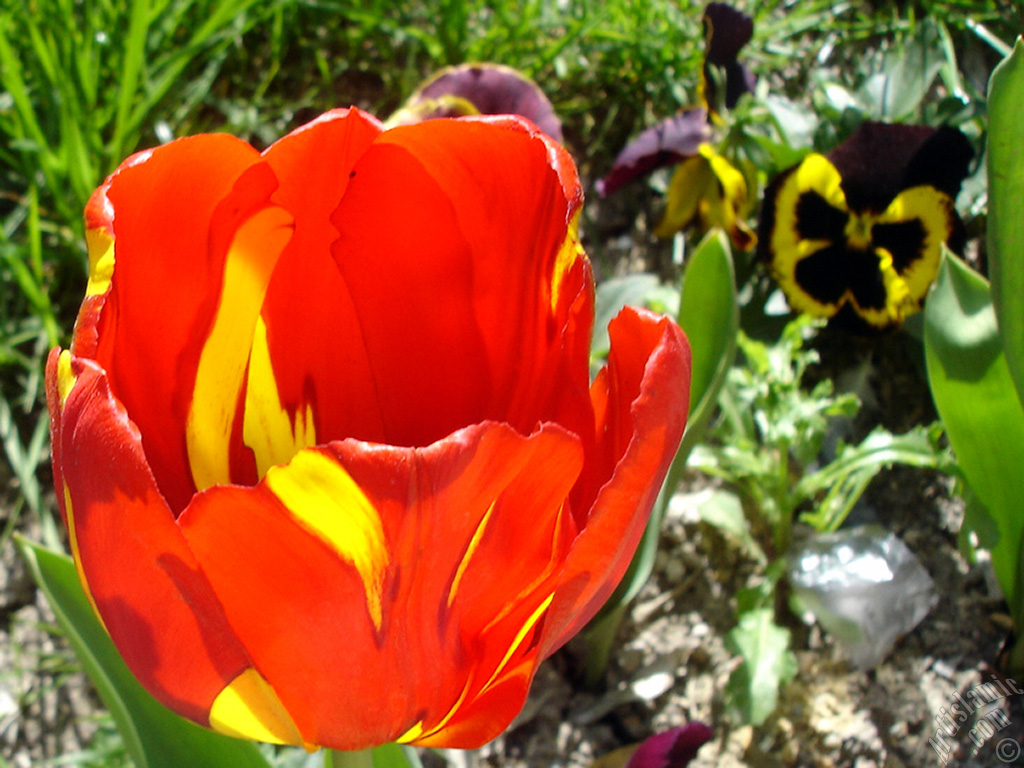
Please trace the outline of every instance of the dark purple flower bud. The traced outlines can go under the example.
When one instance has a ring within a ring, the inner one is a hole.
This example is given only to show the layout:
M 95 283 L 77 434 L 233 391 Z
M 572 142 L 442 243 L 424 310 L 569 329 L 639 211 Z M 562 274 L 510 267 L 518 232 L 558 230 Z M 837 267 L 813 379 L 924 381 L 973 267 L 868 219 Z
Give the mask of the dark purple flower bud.
M 631 757 L 626 768 L 684 768 L 695 758 L 700 747 L 711 739 L 713 734 L 710 728 L 702 723 L 694 722 L 656 734 L 644 741 Z

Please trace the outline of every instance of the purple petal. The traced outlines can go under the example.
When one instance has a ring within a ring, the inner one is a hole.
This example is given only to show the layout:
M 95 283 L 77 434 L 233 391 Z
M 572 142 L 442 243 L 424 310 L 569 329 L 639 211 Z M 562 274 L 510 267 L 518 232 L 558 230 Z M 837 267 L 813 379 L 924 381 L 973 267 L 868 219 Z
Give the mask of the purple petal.
M 750 16 L 724 3 L 712 2 L 706 7 L 703 18 L 705 27 L 706 45 L 705 59 L 707 63 L 725 67 L 736 62 L 739 52 L 750 40 L 753 34 L 753 21 Z
M 757 79 L 750 70 L 738 61 L 739 52 L 751 39 L 753 32 L 753 21 L 750 16 L 723 3 L 713 2 L 708 5 L 703 16 L 706 49 L 703 75 L 704 79 L 705 96 L 709 104 L 715 105 L 714 82 L 710 70 L 711 66 L 722 67 L 725 73 L 725 106 L 732 109 L 744 93 L 753 92 Z
M 561 124 L 550 102 L 537 85 L 531 80 L 510 67 L 494 64 L 463 64 L 444 69 L 419 88 L 407 102 L 407 107 L 413 107 L 420 102 L 438 99 L 443 96 L 454 96 L 470 102 L 480 113 L 485 115 L 514 114 L 525 117 L 533 122 L 546 134 L 557 141 L 562 142 Z
M 711 128 L 708 122 L 706 109 L 695 108 L 684 111 L 645 130 L 624 148 L 617 157 L 609 174 L 596 183 L 597 191 L 602 196 L 613 192 L 631 181 L 660 167 L 673 164 L 697 153 L 699 145 L 711 140 Z
M 974 152 L 965 136 L 957 129 L 944 126 L 938 129 L 926 126 L 865 122 L 844 142 L 829 154 L 829 158 L 841 175 L 843 190 L 851 209 L 882 211 L 901 190 L 923 184 L 931 185 L 955 198 L 970 167 Z
M 711 739 L 713 734 L 710 728 L 702 723 L 694 722 L 657 734 L 646 739 L 633 754 L 625 768 L 684 768 L 695 758 L 700 747 Z

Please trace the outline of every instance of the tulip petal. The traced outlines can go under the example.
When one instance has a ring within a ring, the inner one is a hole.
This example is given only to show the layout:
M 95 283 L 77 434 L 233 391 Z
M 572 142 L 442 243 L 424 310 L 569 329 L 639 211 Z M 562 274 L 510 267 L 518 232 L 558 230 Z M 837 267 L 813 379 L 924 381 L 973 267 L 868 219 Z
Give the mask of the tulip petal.
M 179 520 L 185 535 L 254 662 L 309 742 L 346 750 L 396 740 L 466 746 L 492 739 L 519 711 L 539 656 L 538 640 L 555 587 L 557 567 L 576 532 L 564 502 L 582 466 L 582 449 L 575 438 L 552 424 L 525 438 L 501 424 L 470 427 L 426 448 L 398 448 L 347 440 L 301 451 L 289 465 L 275 468 L 255 488 L 217 487 L 199 495 Z M 500 689 L 503 697 L 486 707 L 474 708 L 476 700 Z
M 589 510 L 588 518 L 576 521 L 581 530 L 562 568 L 562 582 L 550 611 L 551 617 L 545 629 L 545 654 L 551 654 L 593 617 L 614 590 L 626 570 L 645 527 L 649 513 L 681 439 L 689 408 L 690 348 L 683 332 L 669 319 L 627 306 L 609 325 L 611 348 L 608 365 L 598 373 L 591 390 L 599 441 L 592 453 L 588 453 L 584 479 L 606 478 L 601 487 L 580 483 L 571 496 L 574 510 Z
M 332 218 L 339 235 L 332 249 L 339 277 L 320 280 L 337 286 L 339 298 L 321 320 L 289 333 L 291 305 L 278 301 L 265 308 L 271 363 L 282 388 L 282 404 L 302 395 L 313 400 L 318 442 L 345 437 L 405 446 L 427 445 L 467 424 L 499 419 L 528 434 L 540 420 L 558 421 L 573 431 L 588 429 L 586 371 L 572 363 L 586 353 L 593 296 L 589 266 L 578 245 L 574 221 L 581 202 L 579 182 L 564 150 L 524 121 L 512 117 L 431 121 L 386 132 L 356 161 L 346 192 Z M 347 368 L 337 363 L 334 378 L 311 377 L 307 346 L 354 363 Z M 309 392 L 320 381 L 331 381 L 331 392 Z M 301 340 L 302 336 L 323 337 L 331 343 Z M 295 283 L 282 297 L 302 293 Z M 288 345 L 298 337 L 299 350 L 290 352 Z M 493 162 L 498 149 L 504 162 Z
M 76 562 L 85 588 L 114 643 L 137 678 L 159 701 L 204 726 L 216 696 L 252 663 L 225 620 L 221 607 L 177 526 L 173 514 L 161 496 L 146 461 L 138 429 L 110 393 L 106 376 L 93 362 L 55 351 L 49 359 L 47 380 L 54 430 L 54 456 L 59 458 L 58 491 Z
M 213 324 L 203 345 L 195 377 L 186 424 L 186 441 L 188 457 L 195 488 L 199 491 L 218 483 L 231 483 L 232 476 L 231 447 L 239 398 L 243 390 L 250 353 L 265 293 L 280 256 L 291 237 L 294 221 L 288 212 L 276 206 L 267 206 L 256 211 L 237 226 L 225 260 L 219 302 Z
M 185 429 L 192 391 L 180 383 L 192 381 L 198 364 L 203 332 L 212 321 L 223 273 L 228 242 L 221 254 L 210 253 L 211 226 L 225 199 L 259 155 L 247 144 L 229 136 L 209 135 L 176 141 L 128 159 L 94 195 L 85 213 L 91 256 L 91 291 L 105 291 L 86 300 L 79 315 L 72 350 L 77 356 L 93 358 L 106 371 L 111 388 L 139 426 L 145 449 L 161 490 L 174 510 L 182 510 L 195 490 L 185 448 Z M 266 180 L 251 178 L 251 183 L 260 184 Z
M 370 364 L 363 345 L 361 326 L 346 285 L 330 252 L 338 233 L 329 220 L 350 183 L 353 165 L 381 132 L 380 124 L 357 110 L 335 110 L 273 144 L 264 154 L 264 160 L 282 182 L 272 195 L 273 202 L 292 213 L 295 220 L 294 236 L 285 248 L 268 288 L 249 352 L 241 442 L 253 451 L 259 478 L 273 465 L 285 463 L 300 449 L 341 435 L 380 440 L 383 433 Z

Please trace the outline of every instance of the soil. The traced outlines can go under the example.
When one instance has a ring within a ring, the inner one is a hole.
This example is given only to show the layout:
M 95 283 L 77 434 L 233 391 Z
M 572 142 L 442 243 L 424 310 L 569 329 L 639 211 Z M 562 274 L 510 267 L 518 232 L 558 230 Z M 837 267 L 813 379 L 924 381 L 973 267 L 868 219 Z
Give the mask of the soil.
M 748 727 L 731 719 L 724 704 L 724 685 L 737 660 L 725 649 L 724 636 L 734 626 L 734 596 L 756 570 L 745 554 L 695 515 L 695 499 L 708 487 L 705 478 L 688 477 L 670 506 L 653 578 L 635 602 L 619 631 L 604 682 L 590 691 L 579 680 L 586 642 L 576 639 L 542 666 L 525 709 L 507 733 L 477 752 L 430 754 L 423 757 L 428 765 L 576 768 L 655 732 L 695 720 L 708 724 L 715 734 L 692 765 L 696 768 L 784 767 L 929 768 L 939 765 L 981 766 L 1024 765 L 1024 696 L 1002 699 L 977 719 L 940 732 L 940 720 L 956 696 L 1000 676 L 998 663 L 1010 624 L 987 562 L 967 563 L 956 547 L 963 509 L 947 476 L 896 467 L 879 475 L 866 492 L 863 510 L 902 538 L 933 578 L 939 603 L 917 627 L 901 639 L 884 661 L 868 671 L 856 671 L 832 638 L 818 627 L 788 616 L 800 671 L 783 692 L 776 712 L 762 727 Z M 0 555 L 0 756 L 17 768 L 27 768 L 86 749 L 99 727 L 97 698 L 75 665 L 65 640 L 53 631 L 53 617 L 6 537 Z M 842 383 L 858 379 L 865 405 L 855 427 L 862 435 L 876 422 L 898 432 L 934 419 L 916 340 L 905 333 L 874 340 L 854 340 L 825 333 L 817 341 L 822 360 L 812 374 Z M 600 217 L 590 214 L 588 238 L 598 276 L 639 268 L 671 269 L 671 248 L 648 239 L 636 209 L 646 204 L 642 196 L 627 203 L 600 202 Z M 0 526 L 13 514 L 16 489 L 0 463 Z M 25 512 L 15 526 L 30 537 L 39 537 L 38 523 Z

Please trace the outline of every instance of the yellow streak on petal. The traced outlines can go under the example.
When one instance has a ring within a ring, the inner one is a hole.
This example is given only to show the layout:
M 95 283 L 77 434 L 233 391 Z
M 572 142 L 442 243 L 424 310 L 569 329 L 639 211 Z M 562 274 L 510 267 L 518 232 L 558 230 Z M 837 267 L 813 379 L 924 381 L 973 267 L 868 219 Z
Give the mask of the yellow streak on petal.
M 324 542 L 346 562 L 355 568 L 363 582 L 368 610 L 375 627 L 379 631 L 382 624 L 382 602 L 383 582 L 389 559 L 382 523 L 378 512 L 344 468 L 319 452 L 306 450 L 298 452 L 289 465 L 272 467 L 266 474 L 265 481 L 269 490 L 277 496 L 295 519 L 304 529 Z
M 72 558 L 83 590 L 96 616 L 106 632 L 106 627 L 102 617 L 99 612 L 84 572 L 81 562 L 77 538 L 76 523 L 70 491 L 65 483 L 63 487 L 64 509 Z
M 524 641 L 526 637 L 541 619 L 553 600 L 554 594 L 553 592 L 537 607 L 517 633 L 505 655 L 495 669 L 487 682 L 480 690 L 480 694 L 486 692 L 497 680 L 508 663 Z
M 562 286 L 565 278 L 577 261 L 584 257 L 584 252 L 578 238 L 578 230 L 580 211 L 576 211 L 568 226 L 566 237 L 556 257 L 553 269 L 551 291 L 551 306 L 553 314 L 557 312 Z
M 199 491 L 216 484 L 230 482 L 229 459 L 230 436 L 256 324 L 273 268 L 292 234 L 292 218 L 284 209 L 270 207 L 260 210 L 239 227 L 228 253 L 219 308 L 207 341 L 200 357 L 186 429 L 187 452 L 194 482 Z
M 72 355 L 70 351 L 65 350 L 59 355 L 57 369 L 57 384 L 59 400 L 62 409 L 69 395 L 77 380 L 71 365 Z
M 449 609 L 452 605 L 465 572 L 481 542 L 484 532 L 494 510 L 496 502 L 492 502 L 476 529 L 470 541 L 466 551 L 457 568 L 447 599 L 447 606 Z
M 467 698 L 472 682 L 470 679 L 466 684 L 457 700 L 442 719 L 428 731 L 424 731 L 424 722 L 421 720 L 396 740 L 399 743 L 409 743 L 414 742 L 420 739 L 431 737 L 435 735 L 446 726 L 449 721 L 453 718 Z
M 424 734 L 423 721 L 421 720 L 403 734 L 396 739 L 396 742 L 404 744 L 413 742 L 419 738 Z
M 209 714 L 210 726 L 215 730 L 231 736 L 279 744 L 303 745 L 303 739 L 291 717 L 268 682 L 253 668 L 248 668 L 239 675 L 216 696 Z
M 496 683 L 512 658 L 547 610 L 553 600 L 554 592 L 537 607 L 517 633 L 504 656 L 492 673 L 485 684 L 476 691 L 476 696 L 483 695 Z M 472 680 L 470 680 L 455 703 L 441 720 L 434 725 L 428 730 L 424 730 L 424 724 L 421 720 L 396 740 L 400 743 L 409 743 L 433 737 L 443 729 L 457 713 L 465 702 L 472 686 Z
M 307 404 L 304 410 L 298 410 L 293 421 L 282 406 L 271 361 L 267 337 L 267 327 L 262 317 L 258 317 L 250 353 L 243 425 L 243 442 L 253 450 L 259 476 L 263 477 L 271 467 L 289 462 L 301 449 L 316 445 L 316 436 L 311 405 Z
M 115 257 L 114 238 L 106 231 L 102 229 L 87 229 L 86 238 L 89 262 L 89 276 L 86 291 L 86 297 L 104 294 L 108 291 L 114 271 Z

